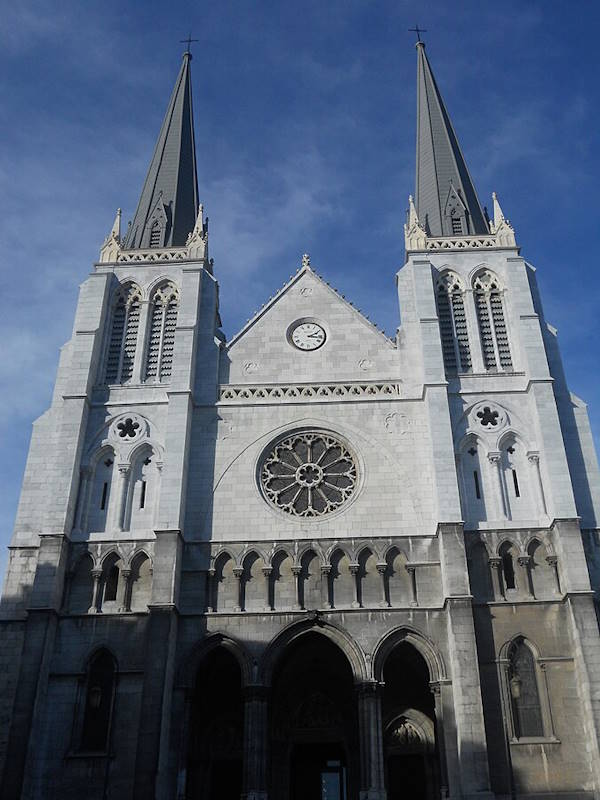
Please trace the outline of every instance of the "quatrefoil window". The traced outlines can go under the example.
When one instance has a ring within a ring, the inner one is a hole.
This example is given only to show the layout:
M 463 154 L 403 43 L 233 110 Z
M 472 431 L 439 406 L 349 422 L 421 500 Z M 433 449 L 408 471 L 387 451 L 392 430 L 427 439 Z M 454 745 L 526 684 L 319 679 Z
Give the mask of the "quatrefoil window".
M 499 411 L 493 410 L 489 407 L 485 406 L 481 411 L 477 412 L 477 417 L 480 421 L 480 424 L 484 427 L 496 427 L 498 423 Z
M 140 426 L 138 422 L 135 421 L 131 418 L 127 418 L 123 421 L 118 423 L 117 428 L 119 431 L 119 436 L 122 438 L 134 438 L 137 434 L 137 430 Z
M 357 485 L 357 465 L 354 457 L 343 443 L 330 434 L 316 431 L 306 431 L 289 436 L 268 448 L 260 469 L 260 483 L 263 494 L 269 503 L 288 514 L 299 517 L 308 518 L 321 516 L 339 508 L 353 495 Z

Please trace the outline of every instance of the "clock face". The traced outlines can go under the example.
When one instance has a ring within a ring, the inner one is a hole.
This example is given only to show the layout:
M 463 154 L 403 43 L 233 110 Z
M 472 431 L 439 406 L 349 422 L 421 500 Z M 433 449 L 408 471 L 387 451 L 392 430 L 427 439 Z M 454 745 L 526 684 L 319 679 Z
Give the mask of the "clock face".
M 318 324 L 313 322 L 304 322 L 297 325 L 293 330 L 290 337 L 293 344 L 299 349 L 305 351 L 316 350 L 325 342 L 326 336 L 325 330 Z

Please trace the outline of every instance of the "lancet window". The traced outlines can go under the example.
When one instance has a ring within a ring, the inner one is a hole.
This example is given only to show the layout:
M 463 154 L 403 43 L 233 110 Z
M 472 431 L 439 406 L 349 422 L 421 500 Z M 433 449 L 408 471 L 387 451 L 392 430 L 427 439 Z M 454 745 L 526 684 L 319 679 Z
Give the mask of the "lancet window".
M 179 302 L 179 296 L 177 288 L 172 282 L 168 282 L 155 291 L 152 302 L 150 328 L 146 358 L 145 379 L 149 381 L 164 382 L 170 379 L 172 371 L 174 344 Z
M 508 652 L 509 668 L 509 686 L 513 720 L 514 736 L 518 739 L 544 736 L 543 720 L 538 685 L 536 665 L 533 653 L 524 640 L 520 638 L 512 643 Z
M 116 676 L 116 669 L 114 659 L 108 650 L 102 650 L 93 657 L 88 666 L 85 690 L 83 717 L 79 750 L 87 752 L 104 752 L 108 749 L 110 726 L 112 714 Z
M 503 294 L 497 277 L 488 269 L 476 275 L 473 285 L 484 365 L 487 371 L 512 369 L 512 361 L 508 337 L 503 300 Z
M 444 363 L 447 372 L 465 372 L 470 371 L 472 366 L 464 301 L 463 290 L 459 279 L 453 272 L 446 272 L 438 279 L 436 297 Z
M 126 382 L 132 378 L 137 343 L 140 314 L 140 292 L 138 287 L 133 284 L 126 284 L 118 289 L 113 299 L 109 338 L 106 357 L 105 379 L 106 383 L 114 384 Z

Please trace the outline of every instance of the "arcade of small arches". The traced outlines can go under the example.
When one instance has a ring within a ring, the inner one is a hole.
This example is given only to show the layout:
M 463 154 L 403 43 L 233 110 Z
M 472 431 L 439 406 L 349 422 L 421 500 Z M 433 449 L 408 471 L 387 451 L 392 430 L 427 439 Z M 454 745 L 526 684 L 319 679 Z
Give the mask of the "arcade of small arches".
M 494 533 L 493 538 L 499 540 L 494 548 L 480 539 L 468 540 L 467 559 L 471 589 L 475 602 L 528 600 L 535 599 L 549 599 L 561 597 L 562 591 L 558 557 L 550 545 L 542 541 L 541 534 L 533 537 L 521 544 L 511 538 Z
M 152 580 L 152 558 L 146 550 L 138 545 L 126 553 L 117 548 L 110 548 L 96 557 L 88 551 L 76 555 L 66 577 L 63 607 L 68 614 L 126 613 L 127 612 L 147 612 L 151 598 Z
M 505 292 L 497 275 L 487 268 L 482 268 L 472 278 L 470 290 L 466 289 L 463 280 L 451 270 L 445 270 L 438 275 L 435 286 L 436 300 L 445 370 L 448 374 L 467 373 L 481 369 L 490 372 L 504 372 L 513 370 L 513 362 L 511 354 L 504 302 Z M 470 335 L 470 331 L 478 331 L 478 339 Z
M 385 548 L 373 542 L 357 547 L 353 552 L 345 543 L 334 543 L 325 554 L 309 547 L 298 553 L 280 546 L 267 554 L 259 547 L 247 546 L 242 553 L 235 555 L 233 550 L 221 547 L 213 553 L 207 575 L 207 611 L 211 613 L 223 612 L 326 609 L 347 608 L 381 608 L 418 606 L 420 599 L 420 580 L 426 580 L 429 586 L 436 581 L 439 585 L 439 562 L 433 561 L 412 563 L 400 545 L 389 545 Z
M 152 288 L 148 301 L 144 300 L 142 290 L 132 281 L 122 283 L 112 292 L 102 366 L 99 383 L 113 384 L 168 383 L 172 373 L 175 337 L 179 305 L 179 289 L 172 280 L 164 280 Z
M 254 658 L 241 643 L 223 633 L 212 633 L 182 658 L 174 687 L 171 722 L 180 797 L 190 800 L 239 800 L 240 796 L 276 800 L 309 800 L 325 796 L 334 800 L 371 796 L 396 800 L 408 796 L 416 800 L 429 800 L 454 794 L 460 789 L 449 784 L 457 774 L 455 763 L 449 770 L 449 759 L 456 759 L 455 727 L 444 723 L 444 708 L 452 699 L 452 683 L 446 675 L 444 660 L 432 641 L 414 628 L 399 628 L 386 633 L 368 655 L 347 632 L 319 619 L 302 621 L 286 627 Z M 498 660 L 501 675 L 502 713 L 508 739 L 525 743 L 553 740 L 553 732 L 542 658 L 535 644 L 519 634 L 502 646 Z M 111 724 L 119 705 L 119 664 L 114 654 L 104 647 L 91 655 L 82 673 L 73 724 L 72 751 L 84 754 L 108 752 L 111 745 Z

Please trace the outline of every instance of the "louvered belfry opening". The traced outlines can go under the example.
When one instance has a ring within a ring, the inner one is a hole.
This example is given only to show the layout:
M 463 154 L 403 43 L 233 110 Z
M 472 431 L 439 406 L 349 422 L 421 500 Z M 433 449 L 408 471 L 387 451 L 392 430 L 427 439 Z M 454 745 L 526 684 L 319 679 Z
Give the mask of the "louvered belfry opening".
M 497 278 L 490 272 L 486 270 L 475 278 L 473 286 L 485 370 L 512 370 L 512 361 L 505 318 L 502 294 Z
M 170 380 L 172 372 L 174 347 L 179 301 L 179 295 L 177 289 L 173 283 L 169 282 L 156 290 L 152 304 L 151 320 L 147 351 L 145 377 L 146 381 L 163 382 Z
M 106 383 L 115 384 L 127 382 L 132 377 L 136 351 L 140 314 L 140 291 L 134 284 L 127 284 L 118 290 L 114 299 L 111 327 L 106 359 L 105 379 Z
M 467 372 L 471 370 L 472 364 L 462 286 L 457 276 L 452 273 L 445 273 L 439 280 L 437 288 L 437 301 L 444 365 L 447 372 Z

